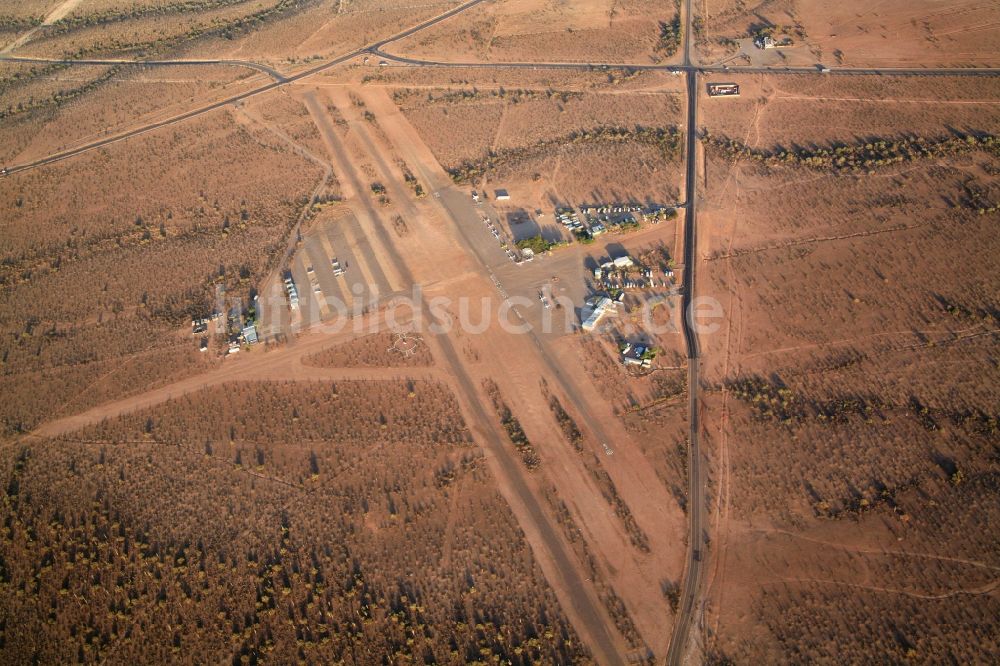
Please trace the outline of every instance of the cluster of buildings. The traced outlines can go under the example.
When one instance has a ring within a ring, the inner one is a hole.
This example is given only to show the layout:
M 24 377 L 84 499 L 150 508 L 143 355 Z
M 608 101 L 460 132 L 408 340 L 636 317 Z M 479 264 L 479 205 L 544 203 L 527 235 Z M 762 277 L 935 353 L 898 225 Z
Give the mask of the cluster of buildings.
M 652 366 L 652 359 L 649 353 L 649 348 L 640 344 L 625 343 L 621 351 L 622 363 L 626 366 L 636 366 L 644 368 L 648 368 Z
M 611 293 L 617 292 L 619 299 L 625 289 L 640 289 L 671 286 L 674 276 L 673 270 L 668 268 L 663 271 L 663 276 L 658 280 L 654 270 L 648 267 L 638 265 L 631 257 L 626 255 L 618 258 L 603 261 L 599 267 L 594 270 L 594 276 L 597 286 Z
M 593 237 L 603 234 L 607 231 L 606 226 L 599 222 L 591 224 L 588 219 L 587 223 L 581 221 L 580 216 L 577 212 L 572 209 L 563 208 L 556 211 L 556 217 L 557 221 L 573 233 L 586 233 Z
M 241 318 L 239 313 L 235 312 L 230 315 L 231 330 L 232 332 L 229 338 L 228 354 L 234 354 L 239 352 L 243 344 L 252 345 L 257 344 L 259 340 L 255 321 L 249 316 L 246 321 L 241 322 Z
M 620 288 L 612 287 L 611 276 L 617 274 L 623 275 L 635 272 L 637 264 L 628 254 L 617 258 L 604 261 L 599 268 L 595 269 L 595 278 L 599 280 L 599 284 L 605 291 L 592 297 L 587 301 L 583 310 L 581 328 L 588 332 L 595 330 L 599 323 L 607 313 L 623 301 L 624 291 Z M 613 298 L 605 294 L 615 294 Z M 638 267 L 640 271 L 647 270 Z
M 229 333 L 228 354 L 239 353 L 242 344 L 256 344 L 259 340 L 256 324 L 251 313 L 244 322 L 238 310 L 229 315 L 227 329 Z M 209 348 L 209 337 L 207 333 L 210 322 L 215 324 L 215 334 L 220 335 L 224 332 L 219 323 L 223 318 L 223 313 L 215 310 L 208 317 L 192 318 L 192 335 L 201 335 L 199 342 L 199 352 L 207 352 Z
M 199 341 L 199 352 L 207 352 L 209 346 L 207 333 L 210 322 L 218 322 L 222 317 L 222 313 L 215 309 L 208 317 L 192 318 L 192 336 L 203 335 Z
M 600 206 L 592 205 L 581 206 L 578 212 L 575 208 L 564 207 L 556 209 L 555 215 L 558 222 L 575 234 L 584 234 L 595 237 L 613 229 L 622 229 L 639 226 L 641 222 L 656 224 L 668 214 L 673 208 L 659 205 L 645 206 L 634 204 L 612 204 Z

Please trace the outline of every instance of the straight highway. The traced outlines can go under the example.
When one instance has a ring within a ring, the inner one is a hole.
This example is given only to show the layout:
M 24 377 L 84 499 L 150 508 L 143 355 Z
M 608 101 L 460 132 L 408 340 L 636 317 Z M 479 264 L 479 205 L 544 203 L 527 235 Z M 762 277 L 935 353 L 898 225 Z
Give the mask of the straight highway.
M 689 526 L 685 571 L 666 660 L 668 666 L 677 666 L 683 662 L 693 621 L 699 605 L 704 555 L 704 539 L 705 487 L 701 469 L 701 462 L 698 401 L 700 360 L 700 346 L 694 326 L 692 305 L 694 296 L 697 259 L 697 126 L 698 70 L 690 65 L 692 27 L 691 0 L 686 0 L 683 42 L 683 60 L 687 78 L 687 102 L 685 164 L 685 195 L 684 260 L 681 322 L 688 353 L 689 442 L 688 451 L 688 500 L 687 505 Z
M 444 61 L 405 57 L 385 52 L 379 47 L 371 47 L 368 52 L 385 60 L 403 65 L 448 68 L 487 69 L 526 69 L 535 70 L 548 69 L 582 71 L 622 70 L 627 71 L 666 71 L 680 75 L 686 72 L 749 74 L 761 73 L 772 74 L 808 74 L 867 75 L 960 76 L 1000 76 L 1000 68 L 970 67 L 966 68 L 892 67 L 883 68 L 865 67 L 835 67 L 818 64 L 814 66 L 749 66 L 670 64 L 591 63 L 585 62 L 516 62 Z
M 688 204 L 685 215 L 683 287 L 682 294 L 682 328 L 688 352 L 689 435 L 689 478 L 688 509 L 689 531 L 687 554 L 682 592 L 667 658 L 667 664 L 680 664 L 683 656 L 698 600 L 703 568 L 705 493 L 701 467 L 702 458 L 699 445 L 699 421 L 698 402 L 700 347 L 694 324 L 693 304 L 697 258 L 697 209 L 696 176 L 698 73 L 690 69 L 687 73 L 687 88 L 688 108 L 686 124 L 685 175 L 686 200 Z

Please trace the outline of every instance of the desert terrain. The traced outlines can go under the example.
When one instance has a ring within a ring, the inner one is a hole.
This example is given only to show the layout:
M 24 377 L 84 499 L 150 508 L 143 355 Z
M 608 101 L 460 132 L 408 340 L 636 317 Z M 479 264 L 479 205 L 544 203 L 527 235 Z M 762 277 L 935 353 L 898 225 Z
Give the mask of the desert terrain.
M 988 84 L 970 89 L 952 80 L 811 81 L 762 76 L 746 78 L 739 100 L 711 100 L 703 106 L 705 131 L 704 183 L 703 287 L 723 299 L 727 325 L 703 342 L 707 439 L 711 442 L 717 558 L 711 565 L 704 639 L 711 657 L 721 661 L 850 660 L 977 661 L 995 653 L 996 559 L 993 546 L 997 468 L 997 283 L 988 199 L 996 195 L 997 154 L 989 139 L 996 131 L 1000 91 Z M 936 146 L 922 154 L 901 146 L 905 141 Z
M 989 662 L 997 658 L 997 421 L 1000 417 L 996 217 L 1000 210 L 1000 41 L 996 8 L 982 3 L 741 3 L 479 0 L 402 5 L 381 0 L 38 0 L 0 3 L 0 488 L 0 660 L 12 663 L 170 662 L 607 664 Z

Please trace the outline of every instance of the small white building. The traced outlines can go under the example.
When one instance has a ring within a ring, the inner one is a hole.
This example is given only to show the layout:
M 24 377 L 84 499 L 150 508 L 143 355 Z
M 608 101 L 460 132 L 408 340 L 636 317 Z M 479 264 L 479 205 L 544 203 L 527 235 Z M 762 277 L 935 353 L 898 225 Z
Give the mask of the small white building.
M 616 268 L 624 268 L 633 266 L 634 264 L 633 260 L 627 255 L 613 259 L 613 263 Z
M 773 49 L 776 45 L 774 39 L 769 35 L 762 35 L 764 36 L 759 36 L 754 39 L 755 46 L 759 49 Z
M 594 330 L 609 308 L 613 306 L 611 299 L 604 297 L 600 297 L 593 305 L 589 313 L 585 316 L 581 326 L 583 330 L 589 332 Z
M 510 196 L 507 190 L 503 189 L 496 189 L 495 192 L 495 199 L 498 201 L 506 201 L 510 200 Z

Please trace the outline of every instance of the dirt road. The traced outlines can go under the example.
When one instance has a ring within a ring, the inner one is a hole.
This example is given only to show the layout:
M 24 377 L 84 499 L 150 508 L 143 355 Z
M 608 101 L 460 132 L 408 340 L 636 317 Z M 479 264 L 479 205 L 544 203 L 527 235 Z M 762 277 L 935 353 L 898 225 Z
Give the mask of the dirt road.
M 378 311 L 350 323 L 344 330 L 334 333 L 319 327 L 299 337 L 295 344 L 271 350 L 257 348 L 226 358 L 220 367 L 156 389 L 101 405 L 82 412 L 46 422 L 33 431 L 30 435 L 41 437 L 54 437 L 72 432 L 86 426 L 127 413 L 157 405 L 177 397 L 213 386 L 235 381 L 324 381 L 347 380 L 396 380 L 404 378 L 435 380 L 450 383 L 449 377 L 438 368 L 318 368 L 303 363 L 304 358 L 328 348 L 347 342 L 359 336 L 355 325 L 366 331 L 374 319 L 382 319 L 383 313 Z
M 65 0 L 52 11 L 43 19 L 42 23 L 26 32 L 0 50 L 0 54 L 6 54 L 22 46 L 33 38 L 36 33 L 44 27 L 52 24 L 66 16 L 82 2 L 82 0 Z
M 534 551 L 542 569 L 557 595 L 565 611 L 600 663 L 620 663 L 626 648 L 594 592 L 526 476 L 526 472 L 496 420 L 485 408 L 486 399 L 477 383 L 469 373 L 456 345 L 458 333 L 425 336 L 433 353 L 456 384 L 456 394 L 466 421 L 486 452 L 488 461 L 501 489 Z M 459 255 L 448 261 L 444 256 L 448 244 L 441 230 L 436 231 L 414 218 L 412 224 L 422 224 L 420 233 L 412 233 L 413 240 L 407 241 L 405 257 L 397 245 L 399 238 L 390 231 L 383 212 L 375 207 L 366 187 L 360 180 L 359 167 L 373 160 L 391 195 L 406 200 L 407 193 L 387 159 L 377 151 L 359 156 L 353 155 L 330 121 L 326 98 L 320 98 L 315 91 L 305 91 L 303 98 L 327 145 L 334 168 L 346 193 L 351 192 L 348 202 L 370 236 L 374 239 L 399 282 L 404 285 L 434 285 L 455 284 L 449 279 L 466 277 L 468 262 Z M 360 147 L 375 149 L 370 136 L 363 135 L 355 121 L 353 129 Z M 433 320 L 427 302 L 422 297 L 419 303 L 425 321 Z M 351 105 L 351 101 L 339 98 L 341 104 Z M 403 210 L 412 210 L 404 203 Z

